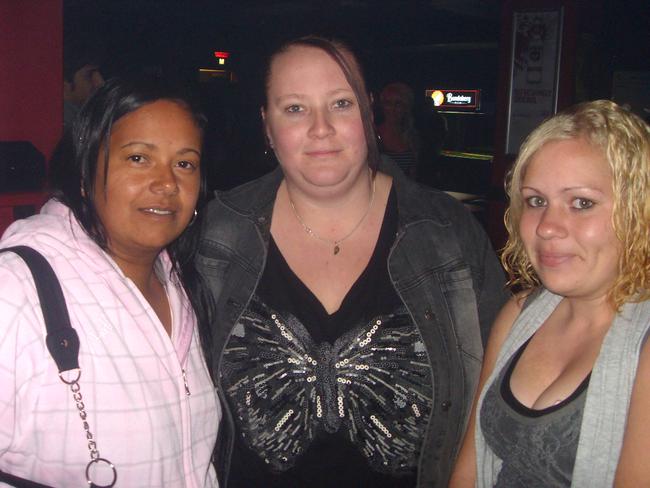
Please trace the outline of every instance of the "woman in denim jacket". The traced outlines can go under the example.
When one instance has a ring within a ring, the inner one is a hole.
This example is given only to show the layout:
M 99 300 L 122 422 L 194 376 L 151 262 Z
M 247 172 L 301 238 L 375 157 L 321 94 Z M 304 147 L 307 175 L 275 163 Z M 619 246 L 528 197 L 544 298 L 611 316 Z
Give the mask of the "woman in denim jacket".
M 356 58 L 342 43 L 309 36 L 287 43 L 271 57 L 266 77 L 267 100 L 261 111 L 270 148 L 274 151 L 281 167 L 256 181 L 217 195 L 204 216 L 203 236 L 197 257 L 199 269 L 215 300 L 212 328 L 204 333 L 224 410 L 221 443 L 216 452 L 220 486 L 445 486 L 466 425 L 490 322 L 505 299 L 502 272 L 482 227 L 462 206 L 442 193 L 417 186 L 392 165 L 380 161 L 372 124 L 370 103 Z

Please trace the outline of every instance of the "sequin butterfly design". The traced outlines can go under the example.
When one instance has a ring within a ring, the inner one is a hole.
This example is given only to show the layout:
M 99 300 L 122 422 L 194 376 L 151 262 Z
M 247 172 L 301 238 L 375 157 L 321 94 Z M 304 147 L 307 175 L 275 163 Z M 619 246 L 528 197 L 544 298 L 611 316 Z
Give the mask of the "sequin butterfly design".
M 363 454 L 375 471 L 392 473 L 410 472 L 417 466 L 419 450 L 431 410 L 432 398 L 431 371 L 422 339 L 406 311 L 402 309 L 393 314 L 378 317 L 349 331 L 331 345 L 327 343 L 315 344 L 302 323 L 292 316 L 284 317 L 264 305 L 255 297 L 236 325 L 224 353 L 222 382 L 246 444 L 257 453 L 276 471 L 288 470 L 309 446 L 320 429 L 333 434 L 344 426 L 350 440 Z

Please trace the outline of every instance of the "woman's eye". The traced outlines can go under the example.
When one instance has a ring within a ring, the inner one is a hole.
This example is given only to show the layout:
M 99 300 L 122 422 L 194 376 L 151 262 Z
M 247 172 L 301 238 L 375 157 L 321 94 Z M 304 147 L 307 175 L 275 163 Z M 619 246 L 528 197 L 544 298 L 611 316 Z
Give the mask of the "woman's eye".
M 575 198 L 572 202 L 572 207 L 576 209 L 582 210 L 591 208 L 594 204 L 595 203 L 591 200 L 586 198 Z
M 186 169 L 193 170 L 197 168 L 197 164 L 193 162 L 185 160 L 184 160 L 177 162 L 177 166 L 183 169 Z
M 342 100 L 337 100 L 334 105 L 335 107 L 340 109 L 343 108 L 347 108 L 352 106 L 352 102 L 350 100 L 344 99 L 340 99 Z
M 301 106 L 299 105 L 290 105 L 285 108 L 285 110 L 286 112 L 291 113 L 298 113 L 302 111 L 303 110 Z
M 130 155 L 128 158 L 129 161 L 136 163 L 140 163 L 144 162 L 145 159 L 144 156 L 135 154 L 137 155 Z
M 535 208 L 544 206 L 546 202 L 545 201 L 542 197 L 538 196 L 532 196 L 525 199 L 526 204 L 531 208 Z

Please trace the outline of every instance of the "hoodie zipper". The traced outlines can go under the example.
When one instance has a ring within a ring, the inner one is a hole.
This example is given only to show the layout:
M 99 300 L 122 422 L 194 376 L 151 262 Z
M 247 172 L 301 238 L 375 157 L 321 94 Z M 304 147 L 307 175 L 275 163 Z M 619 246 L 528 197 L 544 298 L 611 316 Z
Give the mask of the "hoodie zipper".
M 186 396 L 188 396 L 188 398 L 191 394 L 188 384 L 187 380 L 186 371 L 183 367 L 182 370 L 182 374 L 185 391 Z

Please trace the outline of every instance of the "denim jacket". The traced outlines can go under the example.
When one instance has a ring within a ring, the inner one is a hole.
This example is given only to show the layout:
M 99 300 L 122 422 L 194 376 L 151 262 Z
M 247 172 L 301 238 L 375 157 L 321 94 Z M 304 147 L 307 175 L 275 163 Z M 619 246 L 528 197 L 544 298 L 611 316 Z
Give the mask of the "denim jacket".
M 410 181 L 390 163 L 383 163 L 380 171 L 392 175 L 398 203 L 398 230 L 387 263 L 391 281 L 418 328 L 426 347 L 434 378 L 433 408 L 421 451 L 417 487 L 446 487 L 466 427 L 483 357 L 483 349 L 492 321 L 506 298 L 503 273 L 486 235 L 474 217 L 457 202 L 441 192 L 424 188 Z M 234 423 L 220 384 L 220 369 L 223 351 L 235 324 L 249 303 L 264 270 L 270 234 L 271 215 L 277 190 L 284 176 L 279 168 L 263 177 L 228 192 L 218 192 L 204 214 L 202 238 L 196 258 L 200 273 L 213 297 L 215 312 L 212 322 L 210 355 L 214 374 L 223 406 L 223 425 L 219 428 L 220 440 L 215 454 L 221 488 L 226 487 L 234 432 Z

